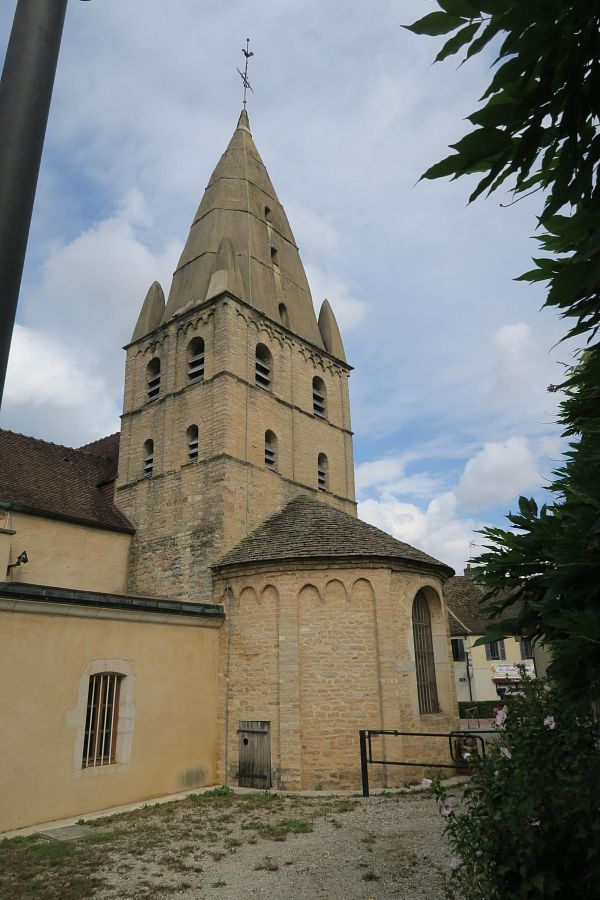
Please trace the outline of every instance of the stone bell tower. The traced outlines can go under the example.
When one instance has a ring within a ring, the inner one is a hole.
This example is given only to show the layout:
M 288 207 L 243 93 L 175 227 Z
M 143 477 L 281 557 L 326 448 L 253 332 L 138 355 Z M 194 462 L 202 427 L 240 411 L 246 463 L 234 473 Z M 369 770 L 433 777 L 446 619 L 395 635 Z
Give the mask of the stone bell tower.
M 253 141 L 245 110 L 227 147 L 209 181 L 178 264 L 166 304 L 161 286 L 154 282 L 144 302 L 127 353 L 124 400 L 116 502 L 137 528 L 130 562 L 129 591 L 207 603 L 212 599 L 211 564 L 295 496 L 310 495 L 355 515 L 354 475 L 348 387 L 349 370 L 337 324 L 329 303 L 324 300 L 317 323 L 307 280 L 289 223 Z

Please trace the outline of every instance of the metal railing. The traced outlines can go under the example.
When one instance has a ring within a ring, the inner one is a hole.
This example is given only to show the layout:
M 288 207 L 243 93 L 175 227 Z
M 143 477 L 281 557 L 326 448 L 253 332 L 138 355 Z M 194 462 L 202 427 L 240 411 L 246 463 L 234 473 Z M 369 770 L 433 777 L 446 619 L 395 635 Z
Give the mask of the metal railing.
M 397 730 L 377 729 L 359 730 L 362 793 L 364 797 L 369 797 L 369 782 L 368 765 L 379 765 L 410 766 L 422 768 L 447 768 L 457 770 L 469 770 L 468 759 L 456 757 L 458 745 L 463 753 L 465 738 L 476 754 L 484 758 L 486 754 L 484 735 L 496 733 L 492 730 L 480 730 L 475 732 L 468 730 L 459 730 L 448 732 L 402 732 Z M 448 740 L 449 755 L 452 762 L 444 763 L 434 763 L 427 761 L 394 760 L 373 758 L 373 752 L 372 739 L 379 736 L 409 737 L 444 738 Z

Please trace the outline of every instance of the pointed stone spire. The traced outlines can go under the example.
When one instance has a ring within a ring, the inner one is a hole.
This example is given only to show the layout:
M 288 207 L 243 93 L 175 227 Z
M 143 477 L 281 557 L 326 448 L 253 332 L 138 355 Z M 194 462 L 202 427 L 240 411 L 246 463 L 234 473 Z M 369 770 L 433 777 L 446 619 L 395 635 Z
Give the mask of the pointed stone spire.
M 307 280 L 291 228 L 252 138 L 247 112 L 242 110 L 237 126 L 226 150 L 213 172 L 191 227 L 188 239 L 176 269 L 163 321 L 167 321 L 189 305 L 204 302 L 207 297 L 212 277 L 216 270 L 216 257 L 223 237 L 230 239 L 236 259 L 243 290 L 241 296 L 251 305 L 275 321 L 280 322 L 279 305 L 285 306 L 291 330 L 318 347 L 323 347 Z
M 318 322 L 319 329 L 326 349 L 330 354 L 341 361 L 346 362 L 345 353 L 341 336 L 334 313 L 327 299 L 325 299 L 322 304 L 319 315 Z
M 241 276 L 232 242 L 228 237 L 222 237 L 216 257 L 215 267 L 209 285 L 206 297 L 207 301 L 226 291 L 239 298 L 243 298 L 244 294 Z
M 149 288 L 136 324 L 131 340 L 133 342 L 143 337 L 158 327 L 161 322 L 165 309 L 165 298 L 163 290 L 160 284 L 155 281 Z

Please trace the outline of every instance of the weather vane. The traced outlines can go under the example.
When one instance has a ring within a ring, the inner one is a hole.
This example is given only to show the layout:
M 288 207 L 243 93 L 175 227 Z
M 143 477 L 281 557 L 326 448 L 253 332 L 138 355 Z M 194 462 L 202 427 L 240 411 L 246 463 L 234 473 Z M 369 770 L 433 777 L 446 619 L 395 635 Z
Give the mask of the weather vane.
M 247 38 L 246 45 L 246 49 L 242 48 L 242 51 L 245 57 L 245 68 L 243 73 L 238 67 L 237 70 L 241 77 L 244 88 L 243 106 L 246 110 L 247 94 L 247 90 L 250 89 L 253 93 L 253 89 L 248 79 L 248 64 L 249 58 L 253 56 L 253 52 L 249 50 L 249 38 Z

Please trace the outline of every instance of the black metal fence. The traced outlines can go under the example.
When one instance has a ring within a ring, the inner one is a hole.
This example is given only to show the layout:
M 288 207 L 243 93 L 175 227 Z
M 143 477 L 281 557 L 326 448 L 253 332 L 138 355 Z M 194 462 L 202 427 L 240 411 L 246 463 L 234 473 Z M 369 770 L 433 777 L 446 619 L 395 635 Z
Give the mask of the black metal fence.
M 369 797 L 369 780 L 368 765 L 381 765 L 410 766 L 422 768 L 445 768 L 457 770 L 469 770 L 468 759 L 463 759 L 462 754 L 468 744 L 470 751 L 485 758 L 486 752 L 484 735 L 492 735 L 497 733 L 491 730 L 480 730 L 475 732 L 468 730 L 459 730 L 448 732 L 403 732 L 395 730 L 380 729 L 359 730 L 361 769 L 362 793 L 364 797 Z M 373 758 L 373 751 L 372 738 L 380 736 L 442 738 L 448 740 L 449 756 L 452 761 L 447 763 L 433 763 L 428 761 L 396 760 Z M 461 757 L 456 756 L 460 751 Z

